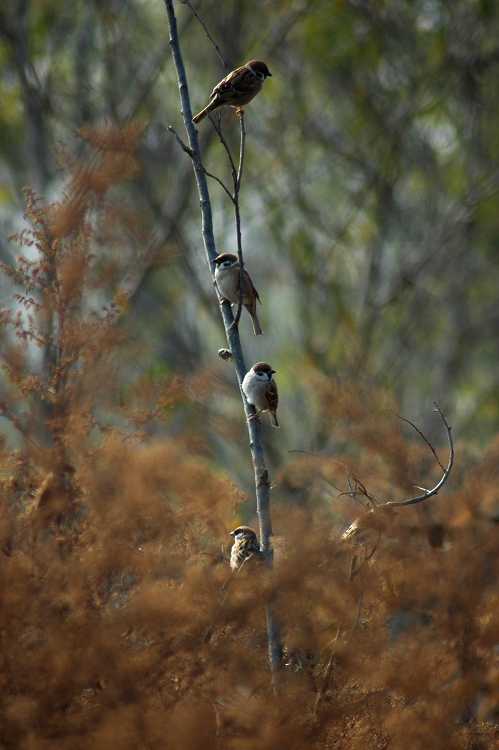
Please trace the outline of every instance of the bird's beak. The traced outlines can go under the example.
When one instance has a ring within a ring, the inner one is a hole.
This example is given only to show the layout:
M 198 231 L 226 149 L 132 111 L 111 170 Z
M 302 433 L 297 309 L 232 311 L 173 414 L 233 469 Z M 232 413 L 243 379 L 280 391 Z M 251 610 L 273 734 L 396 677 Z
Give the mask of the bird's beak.
M 268 77 L 272 77 L 272 75 L 269 70 L 268 75 Z
M 229 533 L 231 534 L 230 535 L 234 536 L 235 534 L 235 532 L 233 531 Z
M 275 370 L 271 369 L 270 372 L 271 374 L 275 374 L 276 372 Z

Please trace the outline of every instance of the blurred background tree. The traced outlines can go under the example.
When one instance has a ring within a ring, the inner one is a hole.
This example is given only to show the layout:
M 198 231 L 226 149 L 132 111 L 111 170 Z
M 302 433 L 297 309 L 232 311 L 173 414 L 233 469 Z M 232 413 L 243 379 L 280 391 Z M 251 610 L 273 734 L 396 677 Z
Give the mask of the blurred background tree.
M 246 110 L 247 150 L 241 199 L 245 261 L 262 299 L 263 339 L 254 338 L 247 314 L 239 324 L 248 364 L 264 358 L 278 371 L 280 432 L 262 423 L 275 499 L 276 560 L 275 601 L 287 648 L 317 652 L 309 671 L 320 687 L 328 664 L 335 666 L 314 719 L 315 696 L 301 670 L 288 669 L 282 722 L 272 720 L 260 582 L 226 586 L 227 566 L 219 553 L 232 521 L 253 519 L 253 503 L 240 503 L 254 488 L 235 373 L 215 355 L 225 340 L 200 237 L 199 205 L 190 162 L 166 128 L 170 123 L 182 134 L 177 85 L 170 54 L 164 6 L 155 0 L 66 4 L 56 0 L 6 0 L 0 10 L 0 260 L 11 270 L 0 277 L 2 339 L 1 404 L 3 420 L 0 535 L 2 590 L 2 706 L 0 730 L 5 747 L 165 746 L 165 725 L 183 739 L 175 747 L 252 747 L 258 729 L 266 747 L 385 747 L 432 746 L 480 747 L 471 721 L 497 717 L 497 543 L 498 311 L 498 114 L 499 10 L 494 2 L 340 0 L 200 3 L 198 9 L 232 69 L 253 57 L 265 59 L 274 75 Z M 401 513 L 365 571 L 363 608 L 334 541 L 362 508 L 337 495 L 346 485 L 343 462 L 379 501 L 399 500 L 440 473 L 427 447 L 385 408 L 396 404 L 436 443 L 445 440 L 430 403 L 440 401 L 456 437 L 456 465 L 445 492 L 430 506 Z M 193 109 L 200 109 L 226 71 L 186 4 L 177 3 L 177 11 Z M 219 253 L 236 248 L 231 205 L 215 181 L 211 193 Z M 210 122 L 199 127 L 206 168 L 228 179 L 227 161 Z M 57 470 L 72 487 L 36 520 L 36 497 Z M 21 251 L 6 237 L 39 219 L 36 251 L 25 232 Z M 240 135 L 235 113 L 224 111 L 221 124 L 234 150 Z M 58 204 L 43 208 L 30 192 L 27 218 L 23 185 Z M 328 458 L 287 454 L 296 447 Z
M 414 419 L 423 419 L 433 398 L 441 400 L 459 434 L 483 443 L 498 429 L 499 411 L 497 367 L 498 205 L 499 154 L 496 122 L 498 115 L 499 11 L 494 3 L 484 1 L 300 2 L 266 2 L 257 6 L 240 2 L 202 3 L 198 9 L 232 69 L 253 56 L 265 59 L 273 73 L 263 94 L 247 111 L 248 147 L 242 210 L 246 261 L 262 298 L 263 344 L 247 335 L 248 360 L 269 359 L 278 373 L 286 437 L 280 447 L 323 448 L 315 429 L 314 404 L 302 383 L 309 372 L 372 383 L 385 389 Z M 0 10 L 1 250 L 4 261 L 13 262 L 6 236 L 19 226 L 23 204 L 20 188 L 28 184 L 49 199 L 59 196 L 66 150 L 75 148 L 84 159 L 84 146 L 75 136 L 79 128 L 140 118 L 147 125 L 140 151 L 141 172 L 119 188 L 119 202 L 133 208 L 142 230 L 123 240 L 122 253 L 131 269 L 128 325 L 151 346 L 149 373 L 188 373 L 214 360 L 214 352 L 224 341 L 199 238 L 199 215 L 190 164 L 165 128 L 170 124 L 181 129 L 178 98 L 161 2 L 90 3 L 75 7 L 53 0 L 44 3 L 10 0 Z M 225 74 L 218 57 L 186 5 L 178 13 L 194 109 L 203 107 L 214 84 Z M 235 250 L 231 208 L 215 182 L 211 189 L 220 252 Z M 206 167 L 223 177 L 228 176 L 222 149 L 208 121 L 200 127 Z M 239 414 L 236 393 L 234 403 L 206 403 L 203 418 Z M 226 111 L 223 124 L 230 143 L 237 144 L 238 128 L 232 112 Z M 232 449 L 217 436 L 220 458 Z

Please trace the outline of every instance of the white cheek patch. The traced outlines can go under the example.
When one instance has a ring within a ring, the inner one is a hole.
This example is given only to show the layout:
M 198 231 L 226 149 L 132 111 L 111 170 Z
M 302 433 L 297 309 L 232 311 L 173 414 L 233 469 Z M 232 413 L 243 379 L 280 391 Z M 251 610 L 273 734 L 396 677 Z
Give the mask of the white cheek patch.
M 248 68 L 255 77 L 262 83 L 265 81 L 265 75 L 259 71 L 255 71 L 251 66 L 248 66 Z

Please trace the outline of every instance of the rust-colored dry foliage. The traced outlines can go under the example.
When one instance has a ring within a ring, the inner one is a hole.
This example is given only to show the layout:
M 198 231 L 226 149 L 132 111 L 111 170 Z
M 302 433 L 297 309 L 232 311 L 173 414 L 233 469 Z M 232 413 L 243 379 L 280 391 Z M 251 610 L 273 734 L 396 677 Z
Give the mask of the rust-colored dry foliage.
M 365 509 L 332 487 L 347 489 L 343 463 L 381 503 L 412 495 L 415 484 L 431 484 L 441 473 L 426 445 L 388 413 L 379 414 L 375 393 L 317 378 L 323 433 L 342 446 L 330 460 L 296 454 L 279 470 L 276 485 L 296 491 L 300 502 L 282 503 L 272 510 L 276 541 L 274 576 L 250 560 L 233 576 L 221 548 L 228 540 L 226 524 L 241 495 L 226 473 L 211 465 L 205 437 L 185 427 L 149 439 L 146 426 L 166 419 L 180 402 L 205 398 L 201 379 L 195 377 L 186 388 L 174 380 L 150 385 L 142 375 L 132 382 L 125 363 L 137 353 L 118 324 L 125 300 L 105 301 L 110 283 L 94 251 L 94 223 L 106 235 L 107 187 L 119 176 L 128 177 L 134 161 L 132 131 L 115 140 L 108 131 L 91 139 L 94 147 L 129 157 L 98 158 L 100 180 L 76 178 L 62 206 L 42 206 L 28 190 L 28 229 L 16 239 L 25 247 L 14 268 L 2 268 L 11 278 L 18 308 L 1 314 L 2 415 L 11 432 L 1 445 L 0 590 L 0 746 L 7 748 L 205 749 L 380 748 L 498 748 L 499 530 L 497 523 L 499 442 L 492 444 L 482 459 L 465 459 L 466 451 L 458 445 L 459 468 L 441 493 L 421 506 L 401 508 L 371 556 L 349 582 L 351 548 L 338 542 L 342 531 Z M 271 597 L 286 647 L 276 700 L 270 685 L 264 606 Z M 138 391 L 128 409 L 119 394 L 132 394 Z M 444 439 L 438 451 L 445 465 L 447 448 Z

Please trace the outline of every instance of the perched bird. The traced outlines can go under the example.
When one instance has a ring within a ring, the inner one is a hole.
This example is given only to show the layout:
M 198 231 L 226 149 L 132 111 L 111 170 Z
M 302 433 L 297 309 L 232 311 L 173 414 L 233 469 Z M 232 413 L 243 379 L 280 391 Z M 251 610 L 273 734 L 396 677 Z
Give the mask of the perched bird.
M 73 492 L 72 482 L 75 471 L 74 467 L 69 464 L 64 464 L 59 472 L 49 472 L 36 493 L 36 504 L 31 522 L 32 536 L 35 542 L 41 531 L 47 530 L 54 521 L 58 527 L 64 513 L 70 509 Z
M 253 405 L 256 409 L 256 414 L 249 418 L 252 419 L 256 417 L 263 411 L 269 411 L 272 426 L 279 427 L 276 414 L 278 403 L 278 393 L 277 386 L 272 376 L 276 371 L 268 364 L 264 362 L 256 362 L 244 377 L 242 385 L 242 389 L 249 404 Z
M 239 526 L 229 534 L 234 537 L 234 543 L 231 549 L 230 562 L 231 569 L 235 571 L 239 570 L 245 561 L 254 555 L 260 556 L 261 552 L 257 536 L 254 530 L 247 526 Z
M 311 649 L 305 648 L 294 648 L 284 644 L 283 652 L 284 666 L 292 668 L 294 672 L 302 672 L 306 678 L 312 691 L 317 693 L 317 687 L 314 675 L 314 670 L 317 666 L 319 662 L 319 656 L 317 652 Z
M 193 123 L 197 124 L 216 109 L 224 105 L 235 107 L 238 113 L 243 112 L 242 107 L 247 104 L 259 93 L 266 78 L 272 75 L 265 63 L 259 60 L 251 60 L 243 66 L 231 72 L 215 86 L 210 96 L 210 103 L 192 119 Z
M 384 504 L 373 507 L 356 518 L 343 534 L 340 540 L 353 544 L 357 544 L 365 546 L 377 546 L 380 536 L 392 522 L 394 518 L 397 514 L 392 507 Z
M 363 513 L 356 519 L 353 522 L 343 534 L 340 541 L 351 545 L 357 552 L 361 546 L 364 551 L 364 560 L 371 558 L 380 542 L 382 534 L 393 521 L 397 514 L 390 505 L 382 504 L 373 506 L 371 509 Z M 357 558 L 356 553 L 352 560 L 349 578 L 351 580 L 361 567 L 355 569 L 355 565 Z
M 232 304 L 237 304 L 239 300 L 240 278 L 240 266 L 238 257 L 230 253 L 222 253 L 216 257 L 213 262 L 216 264 L 215 278 L 221 296 Z M 259 296 L 248 273 L 244 268 L 243 275 L 243 292 L 242 303 L 252 318 L 253 328 L 255 335 L 262 335 L 263 333 L 257 315 L 256 309 L 257 301 L 260 302 Z
M 226 362 L 230 361 L 233 357 L 232 353 L 229 349 L 225 348 L 222 348 L 218 350 L 218 356 L 221 358 Z

